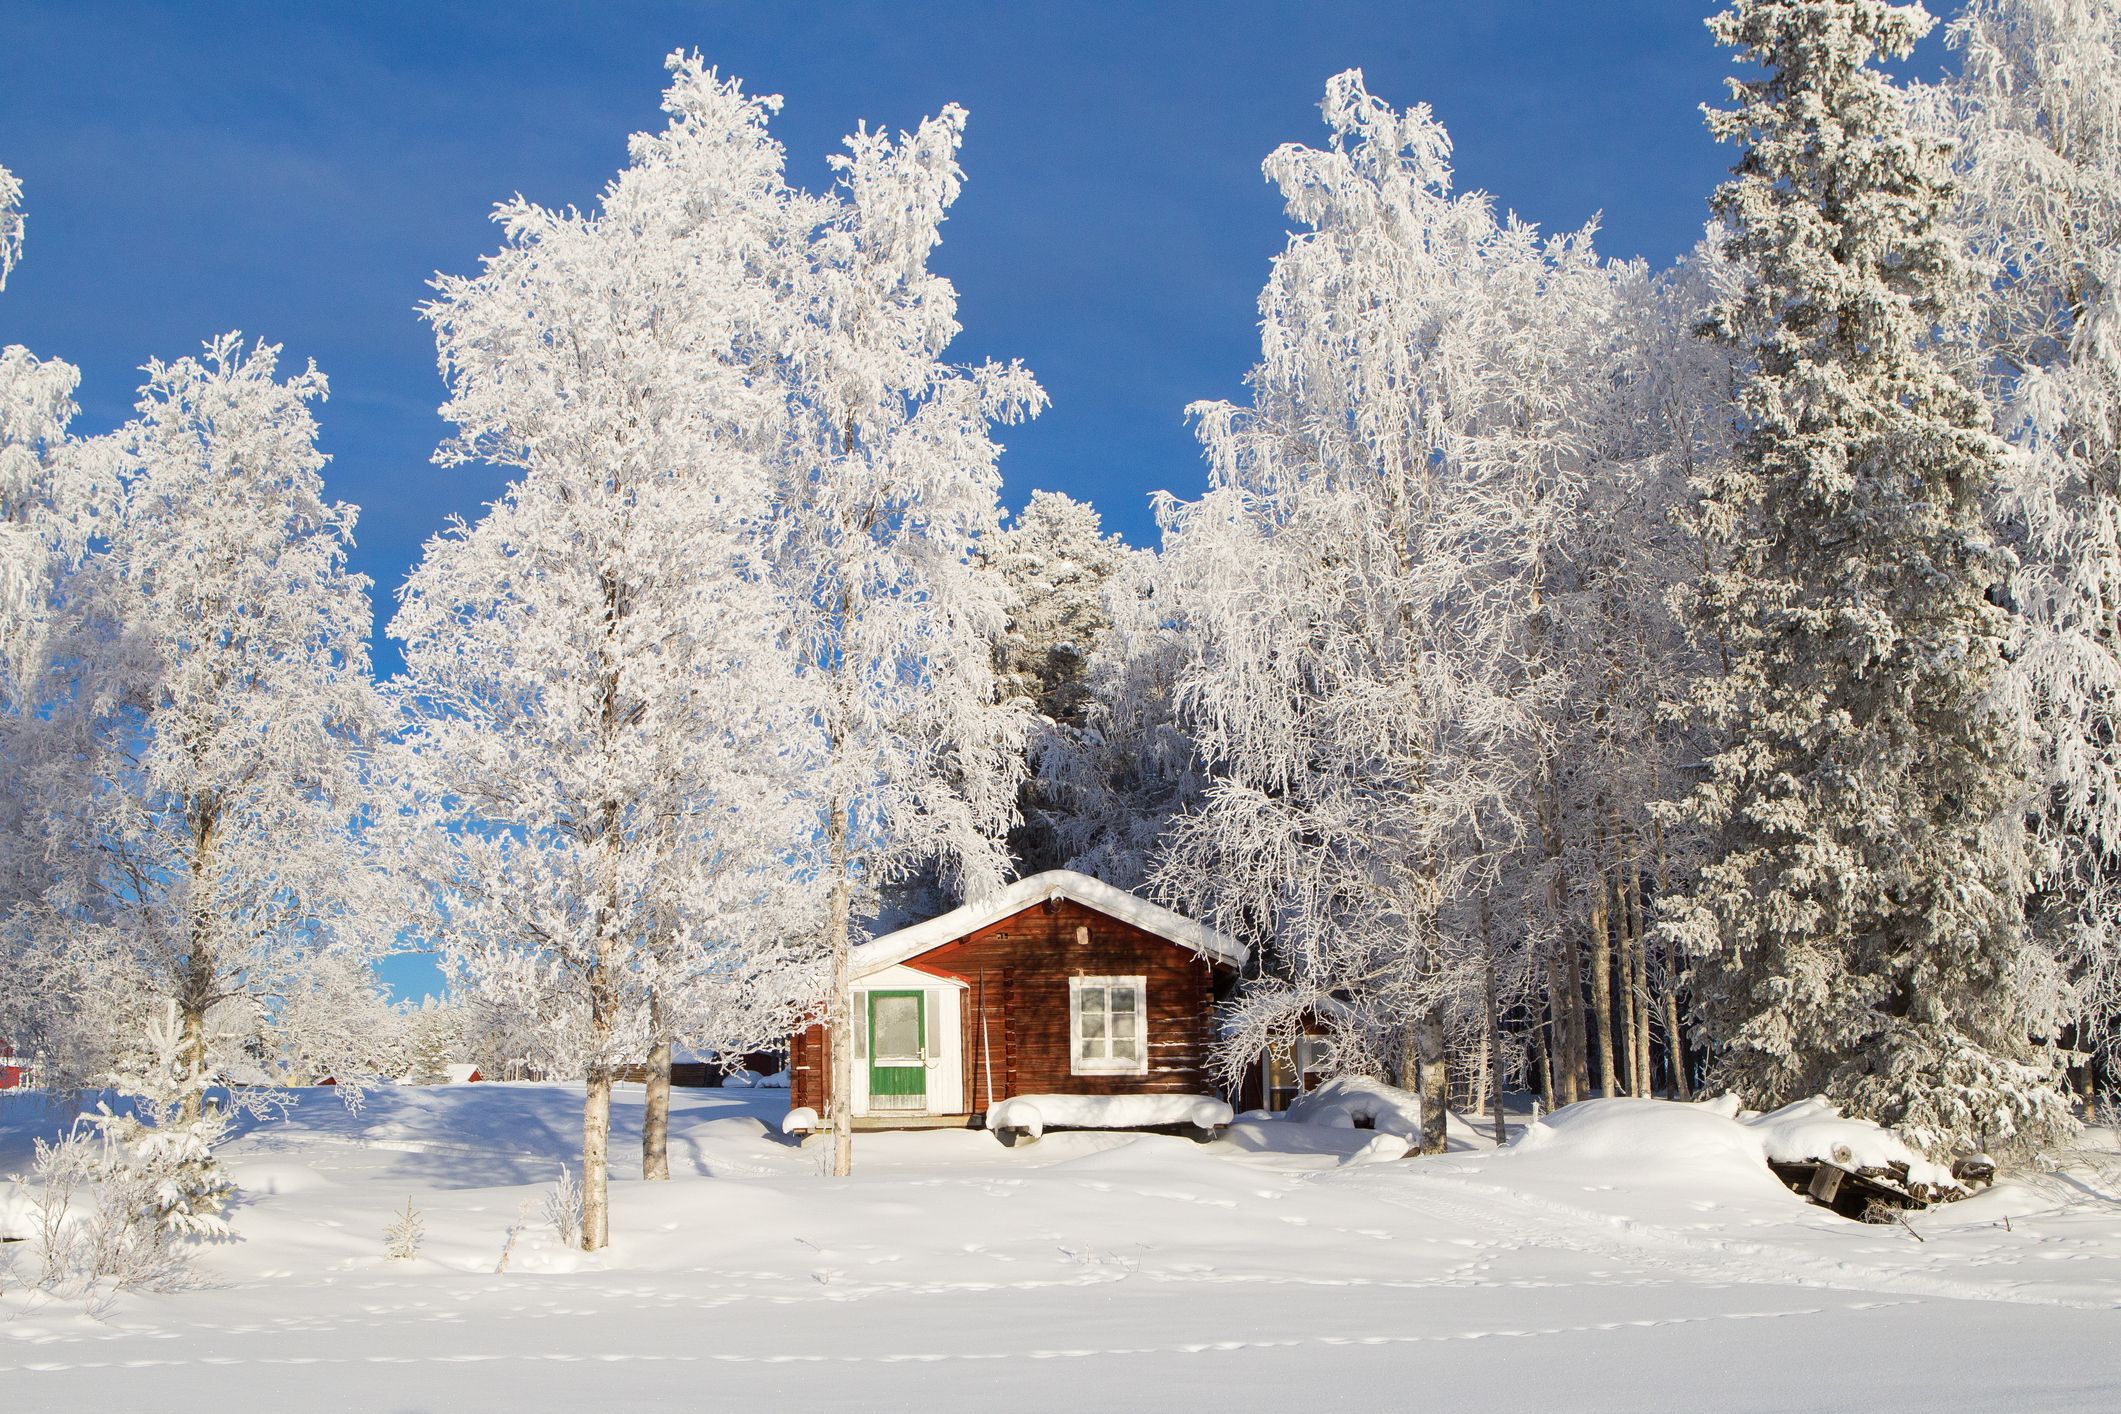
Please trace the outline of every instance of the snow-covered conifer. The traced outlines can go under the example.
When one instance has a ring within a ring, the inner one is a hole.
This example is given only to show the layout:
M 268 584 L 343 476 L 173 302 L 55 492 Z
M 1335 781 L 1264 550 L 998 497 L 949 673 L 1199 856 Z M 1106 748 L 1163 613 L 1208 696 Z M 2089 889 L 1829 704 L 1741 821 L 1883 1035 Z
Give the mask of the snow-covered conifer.
M 1004 581 L 1010 596 L 1008 619 L 997 657 L 1000 695 L 1029 702 L 1035 715 L 1027 755 L 1030 768 L 1018 799 L 1022 823 L 1011 833 L 1010 848 L 1016 873 L 1026 875 L 1062 866 L 1067 857 L 1057 816 L 1060 807 L 1040 768 L 1084 728 L 1093 701 L 1088 676 L 1092 654 L 1108 628 L 1105 587 L 1125 563 L 1128 551 L 1117 535 L 1104 535 L 1096 508 L 1057 492 L 1034 491 L 1025 509 L 979 550 L 979 563 Z
M 1048 735 L 1033 757 L 1046 815 L 1066 866 L 1131 891 L 1145 888 L 1159 844 L 1171 819 L 1196 803 L 1205 782 L 1193 744 L 1181 725 L 1177 705 L 1178 684 L 1192 652 L 1192 639 L 1182 618 L 1171 606 L 1184 596 L 1178 586 L 1163 584 L 1160 558 L 1151 550 L 1131 550 L 1104 586 L 1104 630 L 1092 644 L 1083 680 L 1087 698 L 1080 727 Z
M 2010 572 L 1981 515 L 2004 455 L 1980 396 L 1955 378 L 1936 344 L 1939 324 L 1972 289 L 1960 236 L 1946 221 L 1952 191 L 1947 153 L 1911 127 L 1906 106 L 1875 61 L 1904 54 L 1931 23 L 1920 7 L 1873 0 L 1742 0 L 1711 22 L 1716 36 L 1763 73 L 1730 81 L 1736 107 L 1711 113 L 1712 130 L 1745 150 L 1714 204 L 1745 282 L 1718 322 L 1745 359 L 1736 454 L 1709 480 L 1708 525 L 1728 554 L 1705 578 L 1699 611 L 1729 655 L 1729 673 L 1706 678 L 1704 701 L 1719 739 L 1692 807 L 1714 837 L 1712 854 L 1674 919 L 1695 956 L 1696 990 L 1720 1079 L 1763 1106 L 1823 1092 L 1935 1149 L 2042 1136 L 2067 1123 L 2021 982 L 2025 848 L 2019 814 L 2024 784 L 2011 733 L 1990 706 L 2008 627 L 1987 593 Z

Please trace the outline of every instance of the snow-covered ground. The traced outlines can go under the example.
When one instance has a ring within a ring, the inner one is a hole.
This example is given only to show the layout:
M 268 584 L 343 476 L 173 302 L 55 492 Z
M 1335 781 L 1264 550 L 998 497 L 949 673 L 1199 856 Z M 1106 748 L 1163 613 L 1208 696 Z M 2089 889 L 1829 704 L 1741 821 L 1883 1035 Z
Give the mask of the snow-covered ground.
M 195 1290 L 123 1297 L 98 1314 L 12 1292 L 0 1297 L 0 1409 L 750 1409 L 769 1396 L 829 1409 L 1334 1409 L 2085 1410 L 2121 1404 L 2121 1160 L 2110 1132 L 2095 1132 L 2077 1165 L 1912 1217 L 1912 1228 L 1857 1226 L 1800 1201 L 1759 1165 L 1759 1141 L 1713 1112 L 1651 1102 L 1609 1101 L 1569 1113 L 1513 1149 L 1384 1162 L 1368 1131 L 1241 1121 L 1211 1145 L 1163 1135 L 1061 1133 L 1013 1150 L 978 1132 L 859 1135 L 853 1180 L 820 1177 L 819 1150 L 780 1137 L 781 1091 L 678 1091 L 669 1184 L 617 1183 L 611 1251 L 588 1259 L 532 1226 L 496 1275 L 508 1230 L 541 1196 L 576 1141 L 578 1089 L 540 1084 L 380 1089 L 355 1116 L 324 1091 L 231 1145 L 241 1240 L 203 1253 Z M 17 1101 L 0 1107 L 0 1171 L 22 1166 L 40 1112 Z M 417 1261 L 387 1261 L 382 1231 L 410 1196 L 428 1234 Z M 640 1091 L 622 1086 L 614 1153 L 634 1152 Z

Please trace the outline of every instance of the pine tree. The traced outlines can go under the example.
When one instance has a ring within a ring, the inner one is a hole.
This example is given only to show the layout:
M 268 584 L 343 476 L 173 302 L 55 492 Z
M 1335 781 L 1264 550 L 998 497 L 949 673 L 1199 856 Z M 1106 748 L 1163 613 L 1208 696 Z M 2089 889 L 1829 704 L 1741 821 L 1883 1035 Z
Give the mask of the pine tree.
M 1093 704 L 1089 675 L 1092 653 L 1110 627 L 1105 591 L 1129 553 L 1117 534 L 1104 535 L 1096 508 L 1057 492 L 1035 491 L 1022 513 L 981 547 L 979 563 L 1008 587 L 1010 614 L 996 655 L 1000 695 L 1028 702 L 1036 716 L 1027 753 L 1030 767 L 1018 798 L 1022 822 L 1008 841 L 1018 875 L 1027 875 L 1058 867 L 1066 861 L 1060 803 L 1040 767 L 1080 737 Z
M 1946 216 L 1952 193 L 1946 152 L 1918 132 L 1877 61 L 1904 55 L 1931 23 L 1920 7 L 1873 0 L 1742 0 L 1711 22 L 1715 36 L 1765 73 L 1729 84 L 1737 107 L 1709 114 L 1712 131 L 1745 152 L 1713 203 L 1746 284 L 1717 315 L 1717 330 L 1745 356 L 1737 453 L 1708 483 L 1709 528 L 1728 543 L 1729 561 L 1704 577 L 1702 626 L 1728 646 L 1730 672 L 1706 680 L 1702 702 L 1721 737 L 1691 807 L 1715 836 L 1712 856 L 1673 922 L 1696 957 L 1697 992 L 1719 1079 L 1759 1106 L 1823 1093 L 1935 1150 L 2044 1136 L 2068 1122 L 2048 1066 L 2034 1053 L 2020 977 L 2025 846 L 2018 818 L 2024 779 L 2007 728 L 1988 707 L 2008 626 L 1987 595 L 2010 568 L 1983 526 L 1982 507 L 2003 455 L 1980 396 L 1954 378 L 1938 348 L 1937 325 L 1968 291 L 1967 261 Z

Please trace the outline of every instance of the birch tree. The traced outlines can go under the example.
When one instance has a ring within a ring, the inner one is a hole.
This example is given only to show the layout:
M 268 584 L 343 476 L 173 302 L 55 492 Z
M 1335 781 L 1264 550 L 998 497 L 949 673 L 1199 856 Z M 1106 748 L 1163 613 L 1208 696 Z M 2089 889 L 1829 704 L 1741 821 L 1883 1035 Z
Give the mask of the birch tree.
M 1609 282 L 1582 236 L 1547 240 L 1518 221 L 1498 219 L 1486 197 L 1451 195 L 1448 137 L 1423 106 L 1399 113 L 1370 95 L 1353 71 L 1330 81 L 1323 106 L 1332 141 L 1326 150 L 1284 146 L 1265 165 L 1300 229 L 1276 263 L 1259 303 L 1265 328 L 1249 406 L 1196 405 L 1212 486 L 1200 502 L 1165 506 L 1164 582 L 1184 587 L 1183 612 L 1202 646 L 1179 686 L 1180 712 L 1213 775 L 1200 809 L 1174 822 L 1158 885 L 1218 926 L 1265 947 L 1270 976 L 1243 996 L 1226 1064 L 1238 1065 L 1307 1011 L 1337 1016 L 1343 1053 L 1407 1043 L 1420 1074 L 1426 1153 L 1443 1147 L 1451 1011 L 1479 993 L 1478 956 L 1442 932 L 1448 910 L 1472 896 L 1483 856 L 1526 823 L 1518 812 L 1549 681 L 1543 663 L 1523 656 L 1546 552 L 1576 496 L 1582 468 L 1575 389 L 1595 361 L 1581 344 Z
M 1000 530 L 997 425 L 1036 414 L 1046 397 L 1019 363 L 953 367 L 942 360 L 958 329 L 954 288 L 927 265 L 963 179 L 957 160 L 967 114 L 954 104 L 899 138 L 862 127 L 833 160 L 841 181 L 811 246 L 809 317 L 784 365 L 790 414 L 779 455 L 776 575 L 796 620 L 797 659 L 824 753 L 808 792 L 822 849 L 823 949 L 832 966 L 827 1009 L 834 1175 L 851 1173 L 853 1023 L 849 963 L 858 903 L 918 868 L 932 868 L 944 889 L 971 898 L 1000 885 L 1007 864 L 1002 839 L 1015 820 L 1026 724 L 1023 707 L 998 700 L 993 658 L 1009 609 L 1003 585 L 975 565 L 975 548 Z
M 20 182 L 5 166 L 0 166 L 0 290 L 4 290 L 7 279 L 20 259 L 25 221 L 21 203 L 22 190 Z
M 798 867 L 791 778 L 806 752 L 784 617 L 766 558 L 781 410 L 773 369 L 788 356 L 787 303 L 776 283 L 806 268 L 809 215 L 781 180 L 782 154 L 765 127 L 779 100 L 750 96 L 690 55 L 672 55 L 665 130 L 633 139 L 631 165 L 606 189 L 598 212 L 553 211 L 517 198 L 496 210 L 507 240 L 476 277 L 443 277 L 429 306 L 458 433 L 436 456 L 445 465 L 482 458 L 520 473 L 483 519 L 430 541 L 390 629 L 406 643 L 401 694 L 419 718 L 410 744 L 421 791 L 458 829 L 457 872 L 447 882 L 444 946 L 458 988 L 503 999 L 534 1016 L 540 1052 L 523 1060 L 585 1077 L 582 1246 L 594 1251 L 608 1242 L 608 1115 L 614 1069 L 648 1056 L 654 1073 L 644 1137 L 644 1174 L 664 1178 L 669 1050 L 707 1025 L 712 1001 L 758 968 L 755 952 L 788 944 L 759 873 Z
M 77 409 L 78 370 L 57 359 L 40 359 L 19 344 L 0 347 L 0 767 L 14 787 L 0 794 L 0 949 L 15 985 L 0 990 L 0 1033 L 25 1052 L 44 1052 L 48 1068 L 68 1077 L 94 1070 L 112 1033 L 84 1008 L 54 1008 L 50 999 L 79 993 L 102 997 L 77 971 L 84 961 L 79 951 L 54 948 L 34 920 L 51 877 L 40 805 L 29 787 L 52 751 L 66 749 L 65 732 L 39 709 L 61 578 L 83 550 L 83 531 L 96 498 L 89 454 L 68 432 Z M 22 253 L 21 186 L 11 173 L 0 167 L 0 290 Z
M 1998 690 L 2006 711 L 2025 728 L 2042 804 L 2033 816 L 2044 849 L 2031 917 L 2057 969 L 2045 980 L 2082 1049 L 2109 1075 L 2121 1053 L 2121 874 L 2121 600 L 2121 8 L 2107 0 L 1974 0 L 1949 29 L 1948 39 L 1960 52 L 1959 74 L 1925 93 L 1941 135 L 1954 143 L 1959 169 L 1955 213 L 1970 236 L 1982 284 L 1965 343 L 2010 449 L 1995 487 L 1995 512 L 2018 558 L 2009 582 L 2012 639 Z
M 38 803 L 51 875 L 31 914 L 35 932 L 54 947 L 93 960 L 100 1007 L 128 999 L 145 1015 L 175 1003 L 188 1120 L 196 1119 L 207 1078 L 237 1057 L 215 1053 L 210 1015 L 273 1015 L 316 965 L 366 961 L 390 946 L 397 913 L 368 847 L 378 818 L 365 765 L 381 719 L 368 669 L 366 580 L 345 568 L 356 512 L 325 498 L 310 404 L 327 390 L 314 366 L 281 380 L 276 345 L 245 345 L 232 333 L 209 342 L 203 357 L 149 363 L 135 418 L 112 439 L 123 476 L 116 508 L 61 597 L 65 640 L 51 651 L 38 713 L 70 750 L 37 752 L 24 794 Z
M 1712 482 L 1708 522 L 1729 555 L 1706 579 L 1701 611 L 1730 649 L 1730 673 L 1707 681 L 1704 700 L 1720 739 L 1692 807 L 1715 841 L 1698 883 L 1674 916 L 1694 962 L 1717 1078 L 1762 1107 L 1821 1092 L 1935 1150 L 2037 1140 L 2068 1123 L 2051 1068 L 2030 1045 L 2035 1016 L 2023 984 L 2024 780 L 2008 727 L 1989 706 L 2009 629 L 1986 595 L 2011 569 L 1981 520 L 2004 457 L 1981 398 L 1954 378 L 1936 344 L 1939 322 L 1972 288 L 1960 237 L 1946 222 L 1952 192 L 1946 152 L 1917 131 L 1876 61 L 1904 55 L 1931 23 L 1921 8 L 1868 1 L 1740 0 L 1711 26 L 1761 76 L 1730 82 L 1735 107 L 1710 113 L 1712 131 L 1745 151 L 1713 203 L 1746 283 L 1719 315 L 1720 330 L 1745 356 L 1737 453 Z

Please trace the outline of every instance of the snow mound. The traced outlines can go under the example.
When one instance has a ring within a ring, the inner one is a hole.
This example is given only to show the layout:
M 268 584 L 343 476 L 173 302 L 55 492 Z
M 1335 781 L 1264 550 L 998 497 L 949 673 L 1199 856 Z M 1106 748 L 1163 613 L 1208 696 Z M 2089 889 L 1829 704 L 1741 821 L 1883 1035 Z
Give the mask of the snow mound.
M 1748 1174 L 1767 1177 L 1760 1135 L 1714 1107 L 1659 1100 L 1618 1098 L 1584 1101 L 1556 1111 L 1529 1126 L 1510 1151 L 1566 1160 L 1588 1166 L 1619 1165 L 1642 1172 L 1703 1173 L 1742 1167 Z
M 801 1134 L 815 1132 L 821 1128 L 820 1120 L 817 1112 L 813 1107 L 793 1107 L 782 1119 L 780 1129 L 784 1135 Z
M 1283 1114 L 1288 1122 L 1343 1128 L 1372 1128 L 1379 1132 L 1417 1141 L 1421 1130 L 1421 1104 L 1419 1096 L 1374 1079 L 1350 1076 L 1334 1078 L 1291 1101 Z
M 1206 1129 L 1227 1126 L 1234 1116 L 1229 1104 L 1212 1096 L 1181 1094 L 1151 1094 L 1099 1096 L 1036 1094 L 1008 1098 L 988 1110 L 986 1124 L 990 1130 L 1013 1129 L 1037 1139 L 1046 1128 L 1117 1129 L 1188 1124 Z
M 1345 1160 L 1349 1166 L 1395 1161 L 1406 1158 L 1411 1151 L 1413 1140 L 1386 1129 L 1376 1134 Z
M 723 1079 L 723 1088 L 744 1089 L 773 1088 L 786 1089 L 790 1087 L 790 1074 L 786 1071 L 763 1075 L 747 1069 L 740 1069 L 727 1073 Z
M 1955 1192 L 1962 1187 L 1947 1167 L 1925 1159 L 1891 1131 L 1871 1122 L 1844 1117 L 1837 1107 L 1819 1096 L 1739 1121 L 1760 1135 L 1765 1158 L 1773 1162 L 1827 1161 L 1857 1171 L 1893 1169 L 1905 1165 L 1908 1184 Z

